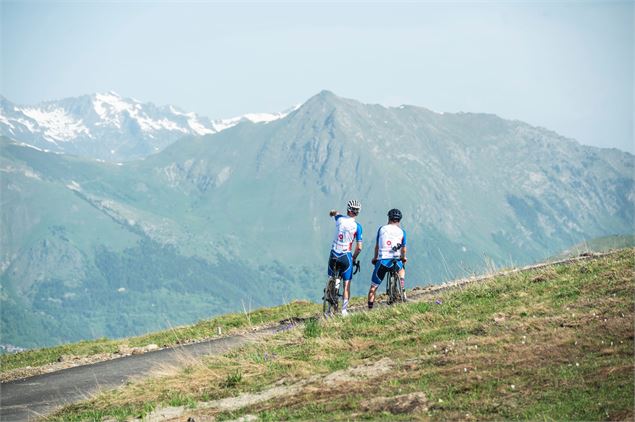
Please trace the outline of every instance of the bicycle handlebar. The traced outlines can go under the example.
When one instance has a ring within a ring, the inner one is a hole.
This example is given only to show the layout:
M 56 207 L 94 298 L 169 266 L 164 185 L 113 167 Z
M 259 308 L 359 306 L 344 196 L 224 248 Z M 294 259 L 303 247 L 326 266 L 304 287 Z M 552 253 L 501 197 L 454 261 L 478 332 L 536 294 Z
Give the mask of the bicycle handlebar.
M 399 243 L 391 248 L 393 252 L 395 252 L 402 248 L 403 245 L 400 243 Z

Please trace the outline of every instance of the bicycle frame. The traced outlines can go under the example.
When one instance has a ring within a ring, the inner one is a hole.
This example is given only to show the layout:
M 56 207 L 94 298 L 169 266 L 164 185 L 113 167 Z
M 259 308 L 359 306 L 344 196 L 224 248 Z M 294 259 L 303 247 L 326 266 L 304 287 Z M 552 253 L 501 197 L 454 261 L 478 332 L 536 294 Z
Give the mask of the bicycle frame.
M 334 274 L 333 276 L 329 276 L 327 283 L 324 289 L 323 304 L 323 313 L 326 317 L 332 315 L 338 311 L 339 307 L 339 298 L 343 296 L 344 282 L 342 278 L 340 270 L 331 268 Z M 335 285 L 338 278 L 340 282 L 337 290 L 335 290 Z

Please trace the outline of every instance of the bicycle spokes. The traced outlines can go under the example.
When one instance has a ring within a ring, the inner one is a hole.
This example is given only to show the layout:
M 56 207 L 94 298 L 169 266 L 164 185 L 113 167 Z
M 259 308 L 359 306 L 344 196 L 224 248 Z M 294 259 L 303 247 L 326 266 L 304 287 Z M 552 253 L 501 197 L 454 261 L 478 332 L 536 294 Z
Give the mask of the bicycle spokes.
M 323 303 L 323 312 L 326 317 L 330 316 L 337 312 L 339 307 L 339 292 L 338 285 L 337 281 L 342 281 L 337 278 L 330 277 L 324 290 Z

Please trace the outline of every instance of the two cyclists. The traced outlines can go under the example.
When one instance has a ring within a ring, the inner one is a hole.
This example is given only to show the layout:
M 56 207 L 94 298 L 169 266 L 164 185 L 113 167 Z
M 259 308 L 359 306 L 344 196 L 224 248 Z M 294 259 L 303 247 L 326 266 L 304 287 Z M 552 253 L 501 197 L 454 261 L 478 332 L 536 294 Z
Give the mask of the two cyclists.
M 347 216 L 342 215 L 332 209 L 330 216 L 335 218 L 335 237 L 332 244 L 328 267 L 328 276 L 333 277 L 337 271 L 345 282 L 343 296 L 342 315 L 346 315 L 350 296 L 350 285 L 354 266 L 359 265 L 357 258 L 362 249 L 362 226 L 355 220 L 361 209 L 361 203 L 356 200 L 350 200 L 347 204 Z M 397 265 L 402 291 L 405 284 L 405 270 L 404 265 L 407 260 L 406 232 L 400 226 L 402 215 L 400 210 L 395 208 L 388 211 L 388 223 L 380 227 L 377 233 L 374 255 L 372 262 L 375 266 L 371 280 L 371 284 L 368 295 L 368 308 L 372 309 L 374 304 L 376 291 L 387 273 L 388 273 Z M 352 252 L 352 245 L 354 241 L 356 244 L 354 252 Z
M 335 218 L 335 234 L 331 249 L 328 266 L 328 274 L 331 278 L 337 272 L 341 275 L 344 285 L 342 311 L 342 315 L 347 315 L 347 311 L 350 294 L 350 284 L 352 277 L 354 264 L 358 265 L 357 258 L 362 249 L 362 226 L 355 220 L 361 209 L 361 205 L 359 201 L 355 200 L 350 200 L 347 204 L 347 215 L 345 216 L 340 214 L 335 210 L 330 211 L 330 216 Z M 352 252 L 352 245 L 354 241 L 356 243 L 354 252 Z M 336 290 L 340 287 L 336 285 Z

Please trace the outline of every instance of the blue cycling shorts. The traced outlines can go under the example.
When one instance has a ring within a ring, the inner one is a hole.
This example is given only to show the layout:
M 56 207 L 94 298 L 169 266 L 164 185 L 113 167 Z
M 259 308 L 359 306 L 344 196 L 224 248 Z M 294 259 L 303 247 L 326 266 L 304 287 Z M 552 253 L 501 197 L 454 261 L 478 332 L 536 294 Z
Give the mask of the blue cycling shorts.
M 352 279 L 353 268 L 353 264 L 352 253 L 349 252 L 345 253 L 338 253 L 332 250 L 331 250 L 328 267 L 328 275 L 331 276 L 335 275 L 335 271 L 339 270 L 343 280 L 348 281 Z
M 391 270 L 393 265 L 392 263 L 392 259 L 385 259 L 383 260 L 378 260 L 375 265 L 371 280 L 371 284 L 375 286 L 379 286 L 382 282 L 386 274 Z M 397 269 L 400 270 L 403 268 L 403 261 L 396 261 Z

